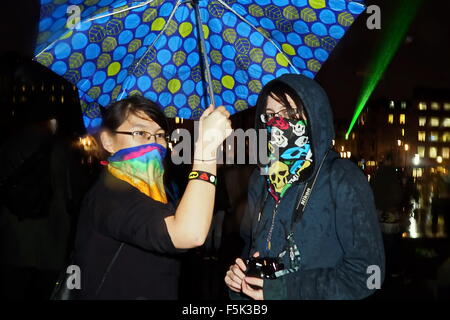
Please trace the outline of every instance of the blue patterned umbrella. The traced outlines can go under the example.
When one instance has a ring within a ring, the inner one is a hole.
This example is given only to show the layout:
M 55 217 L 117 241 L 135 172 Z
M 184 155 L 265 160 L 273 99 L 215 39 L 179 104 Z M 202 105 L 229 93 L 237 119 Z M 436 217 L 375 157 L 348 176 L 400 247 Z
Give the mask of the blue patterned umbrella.
M 82 104 L 85 125 L 90 132 L 100 124 L 99 107 L 133 94 L 140 94 L 162 105 L 166 116 L 197 119 L 208 104 L 224 105 L 231 114 L 253 106 L 262 87 L 269 81 L 285 73 L 301 73 L 313 79 L 335 46 L 365 7 L 361 1 L 337 0 L 167 0 L 133 1 L 105 0 L 41 0 L 41 18 L 35 59 L 77 86 Z

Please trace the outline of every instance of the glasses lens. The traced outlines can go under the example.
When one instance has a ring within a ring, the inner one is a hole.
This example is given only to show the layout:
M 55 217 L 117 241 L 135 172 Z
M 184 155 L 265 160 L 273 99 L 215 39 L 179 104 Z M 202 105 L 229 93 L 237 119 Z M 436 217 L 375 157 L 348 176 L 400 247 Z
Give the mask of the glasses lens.
M 150 136 L 147 132 L 143 131 L 134 131 L 133 133 L 133 137 L 135 140 L 142 141 L 147 140 L 151 137 Z
M 262 114 L 261 117 L 263 123 L 266 123 L 270 121 L 274 116 L 275 115 L 271 113 L 269 114 Z
M 156 139 L 157 142 L 162 143 L 166 141 L 166 137 L 165 134 L 159 133 L 161 134 L 157 134 L 155 135 Z
M 288 118 L 288 114 L 287 109 L 282 109 L 284 110 L 280 110 L 278 114 L 279 117 Z

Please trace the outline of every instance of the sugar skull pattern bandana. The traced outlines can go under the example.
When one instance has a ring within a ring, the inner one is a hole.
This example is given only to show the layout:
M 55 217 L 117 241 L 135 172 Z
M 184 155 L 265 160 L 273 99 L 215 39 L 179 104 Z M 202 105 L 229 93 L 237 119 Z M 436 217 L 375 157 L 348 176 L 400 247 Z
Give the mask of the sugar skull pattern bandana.
M 294 182 L 298 181 L 307 168 L 312 168 L 311 164 L 313 161 L 312 157 L 311 142 L 308 135 L 307 124 L 306 120 L 293 120 L 280 117 L 275 117 L 267 122 L 267 128 L 270 138 L 268 145 L 270 163 L 266 166 L 267 180 L 270 193 L 277 203 L 279 202 L 288 189 L 291 187 Z
M 163 160 L 166 154 L 166 148 L 159 144 L 154 143 L 139 146 L 120 150 L 108 158 L 108 171 L 114 176 L 130 184 L 154 200 L 164 203 L 168 203 L 165 191 L 163 178 L 164 174 Z

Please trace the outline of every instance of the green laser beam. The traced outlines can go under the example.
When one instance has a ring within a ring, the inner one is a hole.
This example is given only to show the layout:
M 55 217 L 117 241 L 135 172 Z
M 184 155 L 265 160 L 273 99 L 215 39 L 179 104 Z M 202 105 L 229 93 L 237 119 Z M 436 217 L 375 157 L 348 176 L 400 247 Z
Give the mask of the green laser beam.
M 423 1 L 423 0 L 405 0 L 403 1 L 399 1 L 394 15 L 389 26 L 384 31 L 385 36 L 382 39 L 376 53 L 375 59 L 372 60 L 369 68 L 371 76 L 364 81 L 361 94 L 358 101 L 353 117 L 345 137 L 347 141 L 350 134 L 358 118 L 377 85 L 399 48 L 407 32 Z

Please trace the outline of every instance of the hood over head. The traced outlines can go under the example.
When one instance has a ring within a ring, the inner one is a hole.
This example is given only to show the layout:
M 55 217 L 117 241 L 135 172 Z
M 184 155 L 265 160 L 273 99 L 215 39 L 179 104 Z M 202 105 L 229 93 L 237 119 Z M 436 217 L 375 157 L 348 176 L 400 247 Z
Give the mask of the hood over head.
M 275 83 L 280 83 L 291 88 L 299 97 L 302 102 L 307 118 L 307 123 L 312 143 L 312 149 L 314 160 L 314 174 L 318 169 L 319 165 L 325 155 L 332 147 L 332 141 L 335 137 L 333 121 L 333 117 L 330 104 L 327 95 L 322 87 L 314 80 L 302 75 L 296 74 L 285 74 L 280 77 L 273 80 L 266 84 L 260 94 L 257 102 L 256 109 L 255 127 L 258 129 L 265 127 L 260 119 L 260 115 L 265 112 L 265 106 L 261 105 L 261 96 L 268 94 L 267 90 Z

